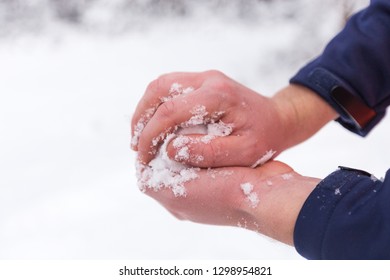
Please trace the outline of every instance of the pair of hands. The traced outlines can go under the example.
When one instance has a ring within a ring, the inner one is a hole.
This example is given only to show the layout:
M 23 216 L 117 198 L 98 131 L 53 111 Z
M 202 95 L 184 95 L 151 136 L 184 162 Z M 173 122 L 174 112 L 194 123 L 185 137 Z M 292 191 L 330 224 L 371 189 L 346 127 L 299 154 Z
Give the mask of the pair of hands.
M 132 149 L 138 152 L 138 160 L 146 165 L 153 159 L 166 136 L 200 117 L 201 121 L 212 123 L 220 122 L 233 125 L 231 133 L 224 137 L 213 137 L 206 142 L 199 139 L 205 135 L 195 134 L 186 135 L 192 140 L 186 143 L 189 154 L 197 156 L 177 157 L 179 150 L 171 141 L 167 147 L 168 156 L 190 166 L 199 167 L 198 178 L 184 183 L 188 193 L 185 198 L 177 198 L 168 190 L 164 189 L 157 192 L 146 189 L 146 193 L 158 201 L 177 218 L 203 223 L 236 226 L 242 226 L 262 233 L 288 244 L 292 244 L 292 235 L 296 218 L 303 203 L 313 188 L 318 184 L 319 180 L 299 175 L 285 164 L 273 161 L 264 164 L 264 156 L 274 157 L 286 149 L 307 139 L 325 124 L 336 117 L 336 113 L 321 99 L 306 88 L 295 85 L 289 85 L 271 98 L 265 97 L 234 81 L 218 71 L 208 71 L 200 73 L 174 73 L 161 76 L 149 85 L 134 114 L 132 121 Z M 248 197 L 239 186 L 249 181 L 259 202 L 255 207 L 249 203 Z M 203 110 L 195 117 L 194 113 L 200 105 Z

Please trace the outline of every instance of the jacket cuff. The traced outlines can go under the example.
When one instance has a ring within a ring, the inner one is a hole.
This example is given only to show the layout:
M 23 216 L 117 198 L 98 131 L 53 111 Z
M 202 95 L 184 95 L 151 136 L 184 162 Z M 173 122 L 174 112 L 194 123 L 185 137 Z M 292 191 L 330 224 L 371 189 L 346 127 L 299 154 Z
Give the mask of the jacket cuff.
M 337 252 L 337 244 L 329 244 L 328 240 L 334 237 L 329 238 L 329 234 L 333 236 L 335 225 L 341 220 L 340 215 L 347 217 L 352 214 L 350 209 L 344 209 L 344 204 L 339 202 L 344 199 L 345 203 L 345 197 L 353 192 L 353 196 L 360 192 L 365 192 L 368 179 L 372 184 L 373 177 L 367 172 L 355 169 L 340 167 L 340 169 L 334 172 L 320 182 L 306 200 L 298 216 L 294 231 L 294 244 L 296 249 L 299 254 L 308 259 L 334 259 L 344 255 L 343 253 Z M 339 242 L 343 240 L 343 236 L 339 236 Z
M 290 83 L 299 84 L 309 88 L 315 92 L 320 96 L 331 106 L 337 111 L 340 117 L 336 121 L 349 130 L 362 136 L 366 136 L 378 122 L 382 119 L 383 115 L 376 114 L 375 110 L 366 105 L 365 103 L 347 84 L 324 68 L 318 66 L 318 61 L 316 59 L 300 70 L 290 81 Z

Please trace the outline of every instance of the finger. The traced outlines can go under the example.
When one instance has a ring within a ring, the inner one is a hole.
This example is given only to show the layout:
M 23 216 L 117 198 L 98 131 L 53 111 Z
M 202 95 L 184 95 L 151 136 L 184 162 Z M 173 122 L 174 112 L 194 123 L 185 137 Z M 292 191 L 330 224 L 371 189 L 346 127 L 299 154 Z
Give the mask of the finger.
M 204 168 L 213 167 L 246 166 L 255 167 L 263 164 L 277 155 L 276 151 L 270 150 L 259 150 L 258 153 L 254 153 L 252 147 L 256 144 L 255 140 L 245 136 L 246 135 L 230 135 L 226 137 L 218 137 L 210 135 L 187 135 L 185 136 L 180 136 L 169 143 L 167 147 L 168 156 L 172 159 L 191 166 Z
M 212 120 L 216 121 L 223 117 L 225 105 L 225 99 L 209 88 L 202 88 L 186 95 L 167 101 L 160 105 L 141 133 L 139 138 L 138 149 L 139 160 L 144 163 L 149 163 L 156 153 L 159 146 L 168 134 L 176 130 L 180 127 L 192 127 L 205 124 Z
M 204 77 L 199 73 L 172 73 L 163 75 L 150 83 L 147 88 L 134 113 L 131 124 L 132 134 L 132 141 L 131 145 L 132 149 L 137 150 L 137 147 L 140 134 L 145 127 L 147 123 L 153 115 L 159 105 L 163 102 L 180 95 L 185 94 L 195 89 L 199 88 L 203 81 Z

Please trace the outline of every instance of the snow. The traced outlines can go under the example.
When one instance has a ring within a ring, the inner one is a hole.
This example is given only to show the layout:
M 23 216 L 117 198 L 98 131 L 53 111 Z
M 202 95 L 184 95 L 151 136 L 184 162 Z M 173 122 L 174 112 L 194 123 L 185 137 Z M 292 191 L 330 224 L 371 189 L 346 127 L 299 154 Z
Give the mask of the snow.
M 253 185 L 251 183 L 247 182 L 248 183 L 244 183 L 240 185 L 241 188 L 245 195 L 249 195 L 253 190 Z
M 249 203 L 252 208 L 256 208 L 259 202 L 258 194 L 257 193 L 253 191 L 254 187 L 250 182 L 246 182 L 241 184 L 240 187 L 246 197 L 246 199 Z
M 192 87 L 182 88 L 184 87 L 180 84 L 176 82 L 172 84 L 171 87 L 169 91 L 169 95 L 166 97 L 162 97 L 160 98 L 161 102 L 166 102 L 175 98 L 179 96 L 182 96 L 190 93 L 194 91 L 194 88 Z
M 270 150 L 268 151 L 252 165 L 251 168 L 257 168 L 255 167 L 260 166 L 264 164 L 271 159 L 276 152 L 277 151 Z
M 280 176 L 284 179 L 282 180 L 288 180 L 292 178 L 294 176 L 290 173 L 285 173 L 287 174 L 283 174 Z
M 9 259 L 300 259 L 294 249 L 243 229 L 186 223 L 176 220 L 156 202 L 143 194 L 137 187 L 135 166 L 136 154 L 129 149 L 131 116 L 147 85 L 161 74 L 174 71 L 198 71 L 218 69 L 247 86 L 268 96 L 285 85 L 298 68 L 322 49 L 323 45 L 339 26 L 337 10 L 323 2 L 305 0 L 298 21 L 282 19 L 277 12 L 270 14 L 268 22 L 242 23 L 230 18 L 219 19 L 215 17 L 165 20 L 150 28 L 144 27 L 119 36 L 91 34 L 60 28 L 45 36 L 28 35 L 0 40 L 0 78 L 1 82 L 0 123 L 0 258 Z M 382 178 L 388 167 L 389 149 L 385 149 L 390 141 L 390 118 L 385 118 L 365 140 L 348 132 L 336 123 L 331 123 L 311 139 L 282 153 L 277 159 L 291 165 L 297 172 L 307 176 L 324 177 L 341 165 L 364 169 Z M 304 24 L 309 24 L 312 29 L 303 31 Z M 318 40 L 309 44 L 307 38 Z
M 155 108 L 148 108 L 150 109 L 146 110 L 145 114 L 141 116 L 140 120 L 137 123 L 134 128 L 134 135 L 131 140 L 131 145 L 133 146 L 137 146 L 138 144 L 139 138 L 146 125 L 148 121 L 153 115 L 155 111 Z
M 213 123 L 214 119 L 208 120 L 204 119 L 208 114 L 205 109 L 205 105 L 196 105 L 191 112 L 193 116 L 180 127 L 176 128 L 173 132 L 169 134 L 163 133 L 153 140 L 152 145 L 156 146 L 158 142 L 163 141 L 163 143 L 159 149 L 154 159 L 149 164 L 143 164 L 137 160 L 136 163 L 136 171 L 137 179 L 140 190 L 144 192 L 148 189 L 159 191 L 162 189 L 170 189 L 176 197 L 186 196 L 186 190 L 184 184 L 199 177 L 197 173 L 200 169 L 191 167 L 181 163 L 183 161 L 189 160 L 191 156 L 198 163 L 204 160 L 203 155 L 190 155 L 188 144 L 192 142 L 196 142 L 199 140 L 192 140 L 187 135 L 194 133 L 207 133 L 202 138 L 208 135 L 222 137 L 228 136 L 232 132 L 233 126 L 230 124 L 225 124 L 220 119 L 217 123 Z M 183 93 L 179 84 L 174 83 L 169 92 L 170 98 L 174 98 Z M 175 160 L 169 159 L 167 151 L 167 146 L 172 141 L 174 147 L 178 149 L 175 155 Z M 139 125 L 137 123 L 135 132 Z M 144 117 L 140 118 L 143 122 Z M 179 93 L 173 95 L 171 93 Z M 211 121 L 211 123 L 206 122 Z
M 208 134 L 214 136 L 226 136 L 230 135 L 233 131 L 234 125 L 229 123 L 230 124 L 226 124 L 221 120 L 216 123 L 212 123 L 208 124 L 207 129 L 208 127 Z M 205 141 L 207 142 L 207 138 Z
M 189 149 L 188 147 L 182 147 L 177 153 L 175 156 L 175 159 L 178 161 L 188 160 L 190 158 Z
M 138 185 L 142 192 L 149 188 L 156 191 L 166 188 L 170 189 L 176 197 L 181 196 L 186 196 L 186 190 L 184 184 L 199 177 L 197 173 L 200 169 L 188 167 L 169 158 L 166 150 L 167 146 L 172 139 L 178 135 L 172 133 L 166 137 L 155 158 L 147 165 L 140 163 L 137 159 L 136 164 Z M 189 159 L 188 147 L 182 147 L 176 157 L 177 160 Z

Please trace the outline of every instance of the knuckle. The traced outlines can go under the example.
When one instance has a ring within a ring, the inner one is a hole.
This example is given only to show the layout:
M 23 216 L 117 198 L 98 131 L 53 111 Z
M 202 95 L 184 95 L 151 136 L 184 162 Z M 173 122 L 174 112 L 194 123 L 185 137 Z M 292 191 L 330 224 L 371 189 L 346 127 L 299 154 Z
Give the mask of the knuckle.
M 156 95 L 161 95 L 163 92 L 163 87 L 164 83 L 169 76 L 169 74 L 163 74 L 156 78 L 155 80 L 151 81 L 147 87 L 147 91 L 149 94 Z
M 156 117 L 161 120 L 168 119 L 174 114 L 175 110 L 175 105 L 173 101 L 172 100 L 163 103 L 159 106 L 156 113 Z
M 237 101 L 238 93 L 237 87 L 236 83 L 223 73 L 217 70 L 210 70 L 205 72 L 205 76 L 207 77 L 208 85 L 206 90 L 209 97 L 215 97 L 220 103 L 224 104 L 228 103 L 233 103 Z
M 212 69 L 205 72 L 205 74 L 209 76 L 218 78 L 225 77 L 226 77 L 225 74 L 224 74 L 220 71 L 218 70 Z
M 216 76 L 213 81 L 212 87 L 215 89 L 220 91 L 221 92 L 227 91 L 231 91 L 231 83 L 230 79 L 225 76 L 226 75 L 220 74 L 222 75 L 216 75 Z
M 225 77 L 226 78 L 219 79 L 215 79 L 212 84 L 211 83 L 210 90 L 211 94 L 217 95 L 219 98 L 221 102 L 231 102 L 237 99 L 237 97 L 238 97 L 236 88 L 234 84 L 231 80 Z
M 148 84 L 146 92 L 147 90 L 147 92 L 151 92 L 153 93 L 158 92 L 160 82 L 158 77 L 157 79 L 156 79 L 152 81 Z
M 209 145 L 205 146 L 209 149 L 208 152 L 208 158 L 207 156 L 210 165 L 212 166 L 216 166 L 220 161 L 221 163 L 221 158 L 224 150 L 223 146 L 224 146 L 222 142 L 220 141 L 212 141 Z

